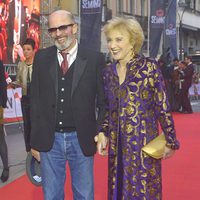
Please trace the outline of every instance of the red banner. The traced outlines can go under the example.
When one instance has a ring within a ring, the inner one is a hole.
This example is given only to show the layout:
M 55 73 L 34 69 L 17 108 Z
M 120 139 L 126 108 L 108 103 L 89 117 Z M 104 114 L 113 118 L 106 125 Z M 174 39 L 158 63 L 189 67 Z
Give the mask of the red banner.
M 14 0 L 10 1 L 0 1 L 0 58 L 4 64 L 12 63 L 16 63 L 23 57 L 23 53 L 22 46 L 26 39 L 27 38 L 33 38 L 36 43 L 36 51 L 39 47 L 40 22 L 40 0 L 36 0 L 32 1 L 28 0 Z

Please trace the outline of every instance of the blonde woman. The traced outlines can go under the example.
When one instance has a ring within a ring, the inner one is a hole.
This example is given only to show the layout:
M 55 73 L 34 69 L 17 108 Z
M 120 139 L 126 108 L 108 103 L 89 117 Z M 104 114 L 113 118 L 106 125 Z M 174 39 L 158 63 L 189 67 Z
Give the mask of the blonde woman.
M 107 108 L 107 115 L 102 125 L 99 130 L 99 134 L 96 138 L 98 151 L 102 156 L 106 154 L 105 149 L 109 139 L 108 157 L 109 155 L 108 188 L 108 199 L 111 200 L 139 200 L 143 199 L 148 200 L 162 200 L 161 170 L 161 159 L 155 159 L 147 155 L 142 152 L 142 147 L 155 138 L 158 134 L 158 121 L 166 137 L 167 143 L 163 158 L 167 158 L 173 155 L 175 150 L 179 148 L 179 144 L 176 138 L 173 119 L 170 110 L 169 103 L 166 97 L 166 91 L 163 78 L 160 70 L 156 61 L 150 58 L 146 58 L 139 55 L 144 39 L 143 31 L 139 23 L 134 18 L 114 18 L 105 25 L 104 31 L 107 41 L 108 48 L 115 62 L 104 69 L 103 73 L 104 87 L 106 98 L 108 103 Z

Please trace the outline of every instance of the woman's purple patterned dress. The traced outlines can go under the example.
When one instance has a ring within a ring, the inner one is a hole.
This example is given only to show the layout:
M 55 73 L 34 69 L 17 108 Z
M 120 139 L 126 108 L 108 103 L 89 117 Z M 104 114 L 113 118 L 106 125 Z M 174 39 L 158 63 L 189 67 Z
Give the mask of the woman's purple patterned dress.
M 104 85 L 108 108 L 107 106 L 108 111 L 104 122 L 100 128 L 100 131 L 105 133 L 105 135 L 109 137 L 109 161 L 108 200 L 162 200 L 161 169 L 161 160 L 154 159 L 144 154 L 141 150 L 142 147 L 158 135 L 158 120 L 169 144 L 178 145 L 175 134 L 174 125 L 166 95 L 164 83 L 161 73 L 156 61 L 152 59 L 136 56 L 127 66 L 127 74 L 124 82 L 120 85 L 116 69 L 116 63 L 105 68 L 103 72 Z

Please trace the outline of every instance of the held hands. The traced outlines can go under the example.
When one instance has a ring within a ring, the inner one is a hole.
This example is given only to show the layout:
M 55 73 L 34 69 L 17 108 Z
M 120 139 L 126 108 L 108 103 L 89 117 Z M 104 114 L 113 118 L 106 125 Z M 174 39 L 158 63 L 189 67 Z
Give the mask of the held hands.
M 175 150 L 170 149 L 172 148 L 166 147 L 165 148 L 163 156 L 163 159 L 166 159 L 171 157 L 175 154 Z
M 34 158 L 39 162 L 40 162 L 40 152 L 34 149 L 31 149 L 31 153 Z
M 105 134 L 101 132 L 96 136 L 94 138 L 95 142 L 97 142 L 97 150 L 100 155 L 104 156 L 108 155 L 108 153 L 106 149 L 108 141 L 108 138 L 104 135 Z

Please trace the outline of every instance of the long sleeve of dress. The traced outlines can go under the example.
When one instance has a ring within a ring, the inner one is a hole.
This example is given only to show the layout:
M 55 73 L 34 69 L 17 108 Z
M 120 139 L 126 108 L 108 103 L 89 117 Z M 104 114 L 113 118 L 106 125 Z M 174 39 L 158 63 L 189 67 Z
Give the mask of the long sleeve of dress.
M 175 130 L 174 123 L 171 112 L 170 111 L 170 106 L 167 98 L 166 91 L 164 83 L 164 78 L 163 80 L 162 74 L 157 64 L 156 63 L 152 65 L 152 74 L 153 78 L 152 79 L 152 86 L 154 89 L 154 95 L 155 109 L 155 113 L 158 120 L 165 135 L 167 142 L 168 145 L 172 147 L 170 148 L 177 149 L 179 148 L 179 143 L 177 139 L 176 140 L 176 135 Z

